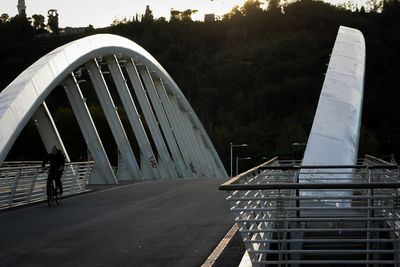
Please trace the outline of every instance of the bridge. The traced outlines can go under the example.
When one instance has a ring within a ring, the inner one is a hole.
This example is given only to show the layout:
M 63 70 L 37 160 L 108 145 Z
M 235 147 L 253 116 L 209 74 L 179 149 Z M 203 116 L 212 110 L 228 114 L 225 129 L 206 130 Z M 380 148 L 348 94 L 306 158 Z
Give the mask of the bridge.
M 0 124 L 3 128 L 0 132 L 0 164 L 4 161 L 9 151 L 19 134 L 30 119 L 34 119 L 44 144 L 48 150 L 54 145 L 60 147 L 69 162 L 69 155 L 45 102 L 46 98 L 57 85 L 63 86 L 95 164 L 96 174 L 90 176 L 89 182 L 110 184 L 118 182 L 105 151 L 81 90 L 80 83 L 89 82 L 94 88 L 116 143 L 124 165 L 128 173 L 127 178 L 137 180 L 166 178 L 227 177 L 226 171 L 215 149 L 203 127 L 190 105 L 176 84 L 164 69 L 150 54 L 137 44 L 125 38 L 107 34 L 99 34 L 74 41 L 58 48 L 44 56 L 24 71 L 0 93 Z M 105 78 L 104 74 L 111 74 L 113 85 L 116 87 L 140 150 L 134 152 L 131 143 L 128 139 Z M 88 72 L 90 81 L 84 81 L 81 77 L 83 72 Z
M 247 252 L 248 263 L 255 266 L 276 265 L 295 266 L 336 263 L 354 265 L 400 264 L 399 253 L 400 220 L 399 207 L 399 169 L 397 164 L 385 162 L 368 155 L 363 159 L 358 159 L 358 143 L 360 132 L 365 62 L 365 43 L 362 33 L 354 29 L 340 26 L 332 53 L 305 153 L 302 161 L 284 161 L 274 158 L 225 182 L 227 174 L 211 142 L 197 117 L 180 90 L 163 68 L 142 48 L 125 38 L 108 35 L 96 35 L 72 42 L 53 51 L 28 68 L 0 94 L 0 124 L 5 125 L 0 132 L 0 162 L 3 162 L 14 141 L 30 118 L 34 119 L 46 147 L 57 144 L 68 158 L 68 154 L 44 100 L 57 84 L 63 85 L 83 135 L 95 162 L 75 163 L 68 164 L 65 176 L 71 177 L 70 195 L 96 189 L 93 184 L 108 184 L 112 189 L 72 197 L 56 211 L 60 217 L 53 218 L 41 204 L 2 214 L 5 224 L 0 226 L 1 231 L 11 226 L 6 222 L 14 221 L 21 227 L 26 227 L 22 219 L 28 216 L 35 222 L 32 230 L 14 229 L 21 237 L 13 241 L 7 232 L 2 233 L 11 244 L 1 244 L 7 253 L 14 256 L 3 260 L 9 266 L 29 264 L 22 257 L 19 243 L 26 237 L 36 237 L 39 241 L 32 241 L 38 248 L 26 253 L 35 264 L 46 265 L 45 256 L 74 264 L 105 265 L 150 265 L 154 262 L 169 265 L 196 266 L 201 265 L 229 228 L 233 215 Z M 44 197 L 43 182 L 47 175 L 39 172 L 37 164 L 24 167 L 11 166 L 0 169 L 4 209 L 32 203 L 33 195 Z M 104 111 L 128 174 L 129 181 L 122 181 L 113 171 L 81 92 L 82 72 L 87 72 Z M 103 76 L 109 72 L 126 110 L 140 148 L 139 154 L 134 154 Z M 77 240 L 80 249 L 90 255 L 80 260 L 75 258 L 70 260 L 66 255 L 79 255 L 73 244 Z M 221 199 L 224 195 L 216 191 L 216 186 L 221 183 L 220 189 L 229 191 L 229 209 Z M 45 249 L 41 242 L 54 244 L 58 241 L 65 245 L 59 249 Z M 43 235 L 42 224 L 50 222 L 51 234 Z M 66 228 L 57 239 L 57 223 Z M 95 251 L 88 249 L 93 244 Z M 149 128 L 149 135 L 143 124 Z M 60 218 L 67 218 L 65 224 Z

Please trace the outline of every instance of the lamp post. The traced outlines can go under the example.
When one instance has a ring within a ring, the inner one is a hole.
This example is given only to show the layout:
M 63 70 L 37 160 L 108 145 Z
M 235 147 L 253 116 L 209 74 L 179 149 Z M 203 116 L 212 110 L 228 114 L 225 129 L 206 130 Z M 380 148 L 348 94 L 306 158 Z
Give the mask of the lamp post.
M 236 177 L 238 174 L 238 161 L 241 160 L 251 160 L 252 158 L 251 157 L 241 158 L 237 156 L 236 159 Z
M 293 148 L 294 156 L 294 160 L 296 160 L 296 158 L 300 157 L 301 148 L 299 147 L 306 147 L 307 143 L 300 143 L 296 142 L 292 144 Z
M 236 145 L 232 143 L 230 143 L 230 177 L 232 177 L 233 171 L 232 172 L 233 158 L 233 148 L 236 147 L 246 147 L 249 145 L 245 144 Z

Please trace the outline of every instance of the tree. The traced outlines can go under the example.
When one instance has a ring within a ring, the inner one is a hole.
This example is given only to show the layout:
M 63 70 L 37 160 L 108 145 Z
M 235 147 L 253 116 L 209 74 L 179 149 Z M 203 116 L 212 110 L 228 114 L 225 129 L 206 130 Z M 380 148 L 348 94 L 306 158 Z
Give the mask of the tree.
M 281 13 L 280 2 L 280 0 L 269 0 L 268 3 L 267 11 L 271 13 Z
M 149 23 L 153 22 L 154 18 L 152 12 L 152 10 L 151 10 L 149 5 L 147 5 L 146 8 L 145 13 L 142 19 L 142 22 L 145 23 Z
M 199 11 L 197 10 L 187 9 L 184 11 L 180 11 L 172 9 L 171 8 L 171 13 L 170 11 L 171 16 L 171 20 L 192 21 L 190 20 L 192 20 L 191 16 Z
M 185 11 L 181 12 L 181 20 L 190 20 L 190 21 L 192 20 L 191 16 L 196 13 L 198 12 L 198 10 L 186 9 Z
M 60 33 L 59 32 L 59 27 L 58 14 L 57 10 L 53 9 L 52 9 L 48 11 L 48 26 L 51 31 L 52 32 L 56 34 Z
M 242 12 L 241 11 L 239 6 L 237 5 L 228 13 L 223 15 L 223 20 L 228 20 L 238 18 L 243 16 Z
M 0 17 L 0 23 L 6 23 L 10 21 L 9 15 L 5 13 L 3 13 Z
M 45 17 L 42 15 L 38 14 L 34 14 L 32 17 L 33 21 L 33 26 L 36 30 L 43 29 L 45 26 Z
M 241 10 L 242 15 L 251 17 L 253 16 L 257 16 L 263 13 L 263 8 L 262 10 L 261 5 L 262 3 L 258 0 L 247 0 L 243 5 L 240 10 Z
M 375 12 L 373 13 L 381 12 L 383 8 L 384 3 L 383 0 L 369 0 L 365 2 L 367 9 L 370 12 Z

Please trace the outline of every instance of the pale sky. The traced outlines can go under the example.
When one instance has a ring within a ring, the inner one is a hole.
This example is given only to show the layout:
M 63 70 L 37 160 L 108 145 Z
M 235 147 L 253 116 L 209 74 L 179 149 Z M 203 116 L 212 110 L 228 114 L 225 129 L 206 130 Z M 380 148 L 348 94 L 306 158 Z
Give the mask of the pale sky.
M 171 8 L 181 11 L 188 9 L 195 9 L 199 12 L 191 17 L 195 20 L 204 20 L 204 14 L 211 13 L 218 15 L 222 15 L 227 13 L 236 5 L 242 6 L 246 0 L 151 0 L 108 0 L 104 1 L 98 0 L 25 0 L 27 8 L 26 11 L 28 18 L 34 14 L 42 14 L 47 19 L 47 11 L 50 9 L 56 9 L 59 14 L 59 23 L 60 27 L 72 26 L 73 27 L 84 27 L 91 24 L 96 28 L 108 26 L 117 18 L 121 19 L 125 17 L 130 18 L 134 17 L 136 13 L 140 14 L 144 14 L 146 6 L 149 4 L 155 18 L 164 17 L 169 18 Z M 17 14 L 17 7 L 18 0 L 0 0 L 0 14 L 6 13 L 11 17 Z M 327 0 L 330 1 L 341 1 L 345 2 L 346 0 Z
M 41 14 L 47 18 L 47 11 L 50 9 L 56 9 L 59 14 L 59 21 L 60 27 L 73 26 L 73 27 L 93 25 L 95 28 L 100 27 L 109 26 L 115 18 L 124 18 L 122 17 L 132 18 L 136 13 L 140 14 L 144 14 L 146 6 L 149 4 L 155 18 L 164 17 L 169 18 L 171 8 L 182 11 L 186 9 L 194 9 L 198 10 L 198 14 L 192 18 L 198 20 L 203 20 L 204 14 L 213 13 L 220 15 L 227 13 L 236 5 L 241 6 L 246 0 L 216 0 L 212 1 L 208 0 L 108 0 L 104 1 L 98 0 L 25 0 L 27 8 L 26 11 L 28 18 L 34 14 Z M 17 7 L 18 0 L 0 0 L 0 14 L 6 13 L 11 16 L 17 15 Z

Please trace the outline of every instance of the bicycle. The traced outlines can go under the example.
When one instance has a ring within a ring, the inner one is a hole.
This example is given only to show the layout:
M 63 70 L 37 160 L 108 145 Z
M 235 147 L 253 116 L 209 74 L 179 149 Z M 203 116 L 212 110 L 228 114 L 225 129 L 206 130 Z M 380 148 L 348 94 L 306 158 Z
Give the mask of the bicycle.
M 56 184 L 54 179 L 52 179 L 50 183 L 51 186 L 50 187 L 47 191 L 48 192 L 47 199 L 48 206 L 51 207 L 54 203 L 55 201 L 58 206 L 61 202 L 61 198 L 62 200 L 61 194 L 59 194 L 57 193 L 57 189 Z
M 46 189 L 47 195 L 47 202 L 49 207 L 51 207 L 55 201 L 58 206 L 61 202 L 62 197 L 60 196 L 62 195 L 57 192 L 57 185 L 55 181 L 55 179 L 51 179 L 50 183 L 48 181 Z M 45 168 L 41 170 L 43 171 L 47 169 L 48 168 Z M 50 188 L 49 186 L 50 185 Z

